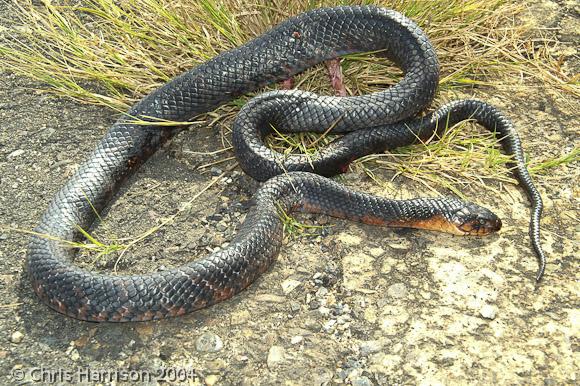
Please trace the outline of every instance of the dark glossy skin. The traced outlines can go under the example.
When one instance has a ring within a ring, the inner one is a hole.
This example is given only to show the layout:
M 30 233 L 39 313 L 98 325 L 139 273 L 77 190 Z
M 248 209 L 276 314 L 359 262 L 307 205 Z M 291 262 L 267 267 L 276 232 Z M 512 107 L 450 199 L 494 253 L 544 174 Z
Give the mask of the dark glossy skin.
M 264 138 L 273 131 L 272 126 L 283 132 L 303 132 L 303 124 L 295 125 L 292 114 L 298 105 L 302 111 L 311 111 L 312 118 L 306 131 L 324 133 L 334 121 L 325 115 L 326 108 L 325 99 L 316 98 L 313 94 L 297 90 L 291 91 L 274 91 L 256 97 L 242 108 L 234 124 L 233 143 L 236 156 L 243 170 L 255 179 L 263 181 L 288 171 L 307 171 L 326 176 L 332 176 L 345 172 L 352 161 L 370 154 L 382 152 L 429 139 L 446 128 L 468 119 L 472 119 L 494 133 L 499 138 L 505 153 L 513 156 L 514 162 L 510 167 L 521 186 L 529 197 L 532 207 L 530 226 L 530 238 L 539 262 L 536 280 L 540 281 L 545 271 L 546 259 L 540 244 L 540 219 L 543 206 L 541 196 L 535 187 L 527 169 L 520 139 L 511 121 L 495 107 L 479 100 L 460 100 L 451 102 L 426 116 L 411 119 L 396 123 L 358 129 L 356 127 L 336 125 L 331 132 L 348 132 L 324 148 L 315 157 L 298 154 L 280 154 L 268 148 L 264 143 Z M 360 98 L 363 104 L 362 97 L 351 97 L 351 104 Z M 347 110 L 343 116 L 348 116 L 352 112 Z
M 33 288 L 40 298 L 57 311 L 81 320 L 118 322 L 149 320 L 181 315 L 226 299 L 241 291 L 269 267 L 279 250 L 282 238 L 282 224 L 277 209 L 312 211 L 377 225 L 441 228 L 439 224 L 453 222 L 451 228 L 460 233 L 498 229 L 501 224 L 489 211 L 479 208 L 473 213 L 465 209 L 468 204 L 452 199 L 396 201 L 353 192 L 325 178 L 308 173 L 292 173 L 269 180 L 256 194 L 253 208 L 228 248 L 175 269 L 143 275 L 115 276 L 84 271 L 70 262 L 72 251 L 53 239 L 76 240 L 83 238 L 78 228 L 89 229 L 95 218 L 94 209 L 99 212 L 106 206 L 121 184 L 166 141 L 178 132 L 179 128 L 132 125 L 119 121 L 108 132 L 95 150 L 53 199 L 35 231 L 53 238 L 33 236 L 29 248 L 27 268 Z M 345 121 L 359 128 L 396 122 L 411 117 L 431 103 L 438 82 L 439 68 L 433 48 L 424 34 L 414 23 L 393 11 L 369 6 L 365 7 L 340 7 L 315 10 L 290 19 L 245 45 L 224 53 L 176 78 L 144 98 L 129 110 L 129 115 L 155 117 L 163 120 L 186 121 L 267 83 L 285 79 L 316 63 L 350 52 L 382 50 L 405 71 L 402 81 L 385 91 L 365 96 L 363 105 L 345 102 L 339 98 L 324 98 L 326 118 L 344 117 L 343 106 L 350 112 Z M 313 109 L 293 112 L 294 127 L 305 129 L 311 124 Z M 466 221 L 458 214 L 464 211 L 468 213 Z

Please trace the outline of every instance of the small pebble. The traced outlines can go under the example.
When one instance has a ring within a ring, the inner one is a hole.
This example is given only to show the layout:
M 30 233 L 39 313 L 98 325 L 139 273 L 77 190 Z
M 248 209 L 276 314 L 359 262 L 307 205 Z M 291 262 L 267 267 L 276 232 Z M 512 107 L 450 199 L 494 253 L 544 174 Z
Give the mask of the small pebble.
M 351 384 L 354 386 L 372 386 L 373 384 L 369 378 L 365 376 L 358 376 L 353 379 L 351 379 Z
M 291 292 L 301 284 L 301 282 L 297 280 L 291 279 L 287 279 L 281 283 L 282 289 L 284 293 L 284 294 L 288 294 Z
M 267 359 L 267 363 L 268 367 L 272 367 L 278 364 L 284 360 L 285 354 L 285 350 L 283 347 L 279 346 L 272 346 L 269 351 Z
M 323 316 L 326 316 L 330 315 L 330 309 L 324 306 L 322 306 L 318 308 L 318 312 Z
M 372 256 L 376 258 L 377 258 L 383 255 L 385 251 L 383 250 L 385 249 L 378 247 L 374 247 L 376 248 L 370 248 L 369 253 Z
M 210 172 L 212 176 L 217 176 L 221 175 L 223 171 L 220 168 L 216 167 L 211 167 Z
M 361 343 L 360 346 L 360 352 L 362 356 L 367 356 L 370 354 L 376 353 L 380 351 L 382 348 L 382 344 L 378 341 L 374 340 L 372 341 L 366 341 Z
M 19 331 L 15 331 L 11 336 L 11 342 L 17 344 L 22 342 L 24 337 L 24 334 Z
M 330 384 L 331 380 L 332 380 L 333 376 L 332 372 L 323 369 L 319 369 L 317 374 L 315 375 L 314 380 L 314 384 L 317 385 L 325 385 Z
M 71 361 L 72 360 L 76 362 L 80 359 L 80 355 L 77 349 L 73 349 L 70 354 Z
M 214 374 L 213 374 L 206 376 L 204 380 L 207 386 L 212 386 L 216 384 L 219 380 L 219 376 Z
M 320 306 L 320 302 L 316 300 L 312 300 L 309 304 L 309 307 L 311 310 L 315 310 L 319 308 Z
M 321 298 L 327 295 L 329 291 L 328 290 L 327 288 L 323 287 L 322 287 L 318 289 L 315 295 L 317 296 L 315 297 Z
M 300 310 L 301 309 L 301 305 L 297 302 L 293 301 L 291 302 L 290 303 L 290 309 L 294 312 L 296 312 Z
M 341 315 L 350 313 L 350 307 L 346 304 L 341 303 L 337 303 L 335 306 L 335 312 L 337 315 Z
M 207 216 L 206 220 L 208 221 L 217 222 L 222 220 L 223 218 L 222 214 L 216 213 L 209 216 Z
M 324 324 L 323 329 L 327 332 L 328 332 L 334 327 L 337 322 L 338 321 L 334 319 L 330 319 Z
M 223 342 L 219 336 L 211 332 L 206 332 L 202 334 L 202 335 L 198 337 L 195 343 L 196 350 L 200 352 L 216 352 L 220 351 L 223 347 Z
M 12 152 L 7 155 L 7 159 L 9 159 L 9 160 L 17 157 L 23 154 L 24 154 L 25 151 L 22 149 L 18 149 Z
M 544 385 L 545 386 L 554 386 L 558 384 L 558 382 L 556 382 L 554 378 L 547 377 L 549 378 L 545 378 L 543 383 Z
M 303 337 L 299 335 L 295 336 L 294 335 L 291 339 L 291 344 L 297 344 L 303 341 Z
M 480 314 L 483 318 L 491 320 L 495 319 L 497 313 L 497 309 L 495 306 L 486 304 L 487 305 L 482 306 L 480 310 Z
M 406 287 L 404 283 L 397 283 L 390 286 L 387 291 L 388 295 L 394 298 L 401 299 L 405 298 L 407 296 L 408 292 Z

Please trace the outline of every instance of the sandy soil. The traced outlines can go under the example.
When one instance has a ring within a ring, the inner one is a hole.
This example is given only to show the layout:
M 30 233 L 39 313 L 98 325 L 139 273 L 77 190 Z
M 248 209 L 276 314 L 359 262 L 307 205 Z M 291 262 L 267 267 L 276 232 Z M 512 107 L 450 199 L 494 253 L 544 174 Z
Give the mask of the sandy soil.
M 301 216 L 304 222 L 331 225 L 312 235 L 291 235 L 275 265 L 247 290 L 230 300 L 187 316 L 158 322 L 116 325 L 81 322 L 57 314 L 38 301 L 27 282 L 24 267 L 28 235 L 0 231 L 0 384 L 17 384 L 56 380 L 75 382 L 90 379 L 108 385 L 111 378 L 129 375 L 144 380 L 156 378 L 159 369 L 167 369 L 165 376 L 186 378 L 193 384 L 326 384 L 349 383 L 354 385 L 480 383 L 568 385 L 577 381 L 579 321 L 577 261 L 572 257 L 578 254 L 578 165 L 567 165 L 535 178 L 546 204 L 542 241 L 549 258 L 546 280 L 537 292 L 532 281 L 537 265 L 527 237 L 528 204 L 518 186 L 504 186 L 500 197 L 470 189 L 466 196 L 495 210 L 505 222 L 501 233 L 484 239 L 462 238 L 432 233 L 383 229 L 321 217 Z M 40 85 L 5 72 L 0 81 L 0 224 L 31 230 L 51 198 L 92 149 L 115 118 L 107 110 L 49 97 L 33 90 Z M 184 132 L 151 159 L 129 183 L 97 234 L 135 235 L 176 210 L 232 162 L 199 172 L 198 167 L 217 158 L 191 154 L 221 148 L 219 132 L 204 128 Z M 192 208 L 125 257 L 120 266 L 121 272 L 147 272 L 177 265 L 224 245 L 241 221 L 257 184 L 237 169 L 193 203 Z M 578 138 L 578 101 L 537 85 L 526 85 L 503 91 L 481 89 L 465 94 L 491 101 L 509 113 L 519 129 L 529 156 L 543 159 L 571 151 Z M 577 66 L 578 6 L 570 2 L 541 1 L 536 7 L 562 43 L 561 52 L 568 66 Z M 354 187 L 385 195 L 365 175 L 352 173 L 340 180 Z M 399 178 L 392 187 L 414 196 L 421 187 Z M 97 269 L 110 270 L 111 259 L 97 264 Z M 7 16 L 8 11 L 0 7 L 0 15 Z

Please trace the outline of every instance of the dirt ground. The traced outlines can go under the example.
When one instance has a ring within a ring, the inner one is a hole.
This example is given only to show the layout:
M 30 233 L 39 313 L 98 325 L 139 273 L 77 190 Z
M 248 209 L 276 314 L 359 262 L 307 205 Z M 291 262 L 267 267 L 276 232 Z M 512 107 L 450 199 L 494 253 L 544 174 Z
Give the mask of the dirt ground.
M 535 179 L 545 201 L 542 242 L 549 259 L 544 284 L 535 291 L 533 279 L 537 265 L 527 234 L 529 210 L 526 197 L 517 186 L 505 185 L 501 197 L 473 189 L 466 192 L 469 198 L 493 209 L 505 222 L 500 234 L 485 238 L 463 238 L 426 232 L 383 229 L 317 216 L 301 216 L 302 221 L 329 226 L 313 235 L 290 235 L 275 265 L 247 290 L 232 299 L 187 316 L 156 322 L 120 324 L 99 324 L 77 321 L 56 313 L 38 301 L 25 276 L 24 265 L 29 235 L 0 230 L 0 384 L 78 383 L 114 384 L 127 377 L 154 384 L 158 375 L 195 384 L 327 384 L 348 383 L 359 386 L 382 384 L 573 384 L 577 382 L 580 314 L 578 303 L 578 194 L 578 164 L 558 167 Z M 198 198 L 175 222 L 131 251 L 121 263 L 121 272 L 147 272 L 175 266 L 219 248 L 230 238 L 243 217 L 257 184 L 238 169 L 228 170 L 233 161 L 200 170 L 198 166 L 216 161 L 216 156 L 192 154 L 221 148 L 219 132 L 202 127 L 184 132 L 155 155 L 129 183 L 96 234 L 136 235 L 174 212 L 223 170 L 227 177 Z M 53 195 L 91 151 L 115 119 L 109 111 L 43 95 L 35 90 L 40 85 L 5 72 L 0 79 L 0 222 L 3 226 L 32 230 Z M 503 91 L 481 89 L 465 94 L 493 102 L 510 114 L 520 132 L 528 155 L 543 159 L 569 152 L 578 142 L 578 101 L 536 84 Z M 567 66 L 578 69 L 577 56 L 579 9 L 573 2 L 543 1 L 533 6 L 562 43 L 560 50 Z M 362 173 L 350 173 L 340 180 L 347 185 L 386 195 Z M 415 195 L 425 189 L 402 178 L 392 183 L 401 196 Z M 97 269 L 110 270 L 110 261 L 97 264 Z M 8 17 L 8 11 L 0 6 L 0 16 Z

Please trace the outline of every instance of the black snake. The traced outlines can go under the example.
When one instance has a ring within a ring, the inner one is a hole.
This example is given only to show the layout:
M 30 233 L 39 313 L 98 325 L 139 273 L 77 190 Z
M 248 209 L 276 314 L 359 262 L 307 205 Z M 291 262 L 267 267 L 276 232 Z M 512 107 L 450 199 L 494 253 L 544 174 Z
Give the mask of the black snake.
M 121 183 L 167 140 L 180 131 L 179 127 L 136 125 L 119 120 L 107 133 L 94 151 L 53 199 L 35 231 L 52 237 L 33 236 L 29 249 L 27 267 L 34 291 L 55 310 L 75 318 L 94 321 L 128 321 L 156 319 L 183 314 L 216 303 L 241 291 L 267 269 L 279 251 L 282 239 L 282 223 L 278 210 L 299 210 L 322 213 L 371 224 L 435 229 L 460 234 L 485 234 L 499 229 L 502 222 L 489 210 L 453 198 L 421 199 L 397 201 L 352 191 L 324 177 L 302 171 L 315 171 L 326 176 L 344 171 L 349 162 L 362 155 L 409 143 L 429 135 L 447 119 L 454 121 L 472 117 L 503 137 L 504 150 L 515 156 L 515 173 L 533 203 L 531 237 L 541 262 L 538 281 L 544 272 L 545 259 L 539 246 L 539 223 L 541 200 L 525 168 L 520 142 L 510 122 L 493 107 L 477 101 L 454 102 L 423 118 L 411 118 L 430 104 L 435 94 L 439 75 L 438 61 L 432 45 L 417 25 L 397 12 L 372 6 L 353 6 L 317 9 L 287 20 L 268 32 L 179 76 L 148 95 L 129 110 L 129 116 L 185 121 L 266 84 L 288 78 L 319 62 L 349 53 L 379 51 L 399 66 L 405 74 L 400 82 L 384 91 L 358 97 L 324 97 L 299 91 L 271 92 L 251 101 L 242 110 L 235 124 L 234 143 L 243 169 L 257 179 L 268 180 L 255 194 L 254 203 L 237 235 L 225 249 L 175 269 L 143 275 L 121 276 L 88 272 L 70 263 L 73 252 L 58 240 L 81 239 L 79 228 L 88 229 L 95 219 L 94 210 L 101 211 L 117 191 Z M 322 130 L 334 124 L 334 132 L 349 132 L 323 152 L 313 165 L 296 157 L 282 159 L 265 148 L 261 142 L 271 124 L 289 131 Z

